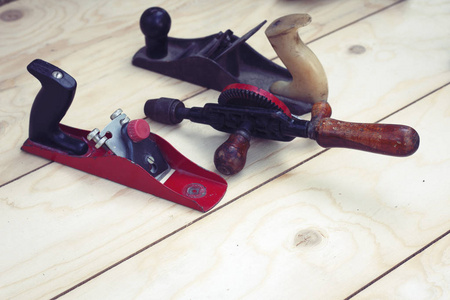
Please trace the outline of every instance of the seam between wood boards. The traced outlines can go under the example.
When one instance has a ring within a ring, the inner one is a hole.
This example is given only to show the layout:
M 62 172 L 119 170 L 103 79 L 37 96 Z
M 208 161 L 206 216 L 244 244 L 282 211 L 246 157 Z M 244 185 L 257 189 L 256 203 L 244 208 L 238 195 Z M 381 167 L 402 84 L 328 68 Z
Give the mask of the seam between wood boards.
M 353 21 L 327 33 L 310 41 L 305 44 L 308 44 L 314 42 L 330 35 L 336 32 L 346 28 L 357 23 L 374 15 L 391 8 L 406 1 L 407 0 L 401 0 L 391 4 L 371 13 L 367 14 L 367 15 Z
M 99 272 L 52 298 L 52 299 L 56 299 L 64 295 L 77 288 L 108 271 L 131 258 L 145 251 L 155 245 L 183 230 L 213 213 L 223 208 L 276 179 L 330 150 L 331 149 L 326 149 L 319 152 L 273 177 L 247 191 L 224 204 L 181 227 L 155 241 Z M 401 0 L 369 14 L 327 33 L 306 43 L 309 44 L 332 34 L 392 7 L 405 1 L 406 0 Z M 394 270 L 407 261 L 423 251 L 436 242 L 446 236 L 449 232 L 446 233 L 400 263 L 388 271 L 384 273 L 356 292 L 348 297 L 352 297 L 378 280 L 389 273 Z M 448 85 L 448 83 L 443 86 L 434 90 L 418 99 L 375 122 L 377 123 L 416 103 L 426 97 Z M 51 161 L 41 166 L 0 185 L 0 188 L 24 177 L 27 175 L 32 173 L 53 163 L 52 161 Z M 185 101 L 209 90 L 210 89 L 204 89 L 182 100 Z M 276 57 L 271 60 L 277 59 Z
M 384 7 L 365 16 L 355 20 L 347 24 L 333 30 L 325 34 L 310 41 L 304 44 L 309 44 L 321 39 L 343 29 L 363 20 L 381 12 L 390 8 L 396 5 L 406 1 L 407 0 L 401 0 Z M 9 184 L 24 177 L 29 174 L 49 165 L 54 162 L 50 162 L 42 165 L 39 167 L 29 171 L 11 180 L 0 185 L 0 188 Z M 181 100 L 179 100 L 183 102 L 194 97 L 199 95 L 210 90 L 205 88 L 196 93 Z M 276 60 L 279 56 L 276 56 L 269 60 Z M 16 1 L 15 0 L 11 0 L 10 2 Z M 7 2 L 3 4 L 10 3 Z M 394 112 L 395 113 L 398 111 Z
M 378 281 L 403 265 L 413 258 L 421 253 L 442 239 L 446 236 L 450 234 L 450 230 L 449 230 L 427 244 L 422 248 L 412 254 L 404 259 L 394 266 L 372 280 L 356 291 L 345 298 L 346 300 L 352 298 Z M 437 88 L 421 97 L 388 115 L 382 118 L 378 121 L 376 123 L 380 122 L 384 120 L 402 110 L 424 99 L 434 93 L 444 88 L 450 84 L 450 82 L 438 88 Z
M 339 31 L 344 29 L 359 22 L 368 18 L 374 15 L 391 8 L 406 1 L 407 0 L 401 0 L 382 8 L 367 15 L 357 19 L 349 23 L 335 29 L 322 35 L 307 42 L 304 43 L 308 45 L 319 40 Z M 275 61 L 278 57 L 279 56 L 276 56 L 269 60 Z
M 346 296 L 345 300 L 353 298 L 355 296 L 375 283 L 400 267 L 406 263 L 410 260 L 423 252 L 433 245 L 441 240 L 445 237 L 450 234 L 450 230 L 448 230 L 448 231 L 438 237 L 425 246 L 404 259 L 397 264 L 368 283 L 347 297 Z
M 49 161 L 36 168 L 29 171 L 10 180 L 2 184 L 0 184 L 0 188 L 1 188 L 18 180 L 45 167 L 50 165 L 51 164 L 55 162 L 53 161 Z M 180 101 L 185 101 L 203 93 L 207 91 L 207 89 L 204 89 L 197 92 L 192 95 L 187 97 Z M 149 117 L 145 117 L 142 119 L 146 119 Z
M 53 297 L 50 299 L 57 299 L 65 295 L 88 282 L 98 277 L 119 265 L 149 249 L 159 243 L 171 237 L 223 208 L 224 208 L 258 189 L 310 161 L 326 152 L 330 151 L 332 149 L 328 148 L 317 153 L 295 165 L 257 185 L 226 203 L 217 207 L 186 224 L 160 238 L 144 247 L 129 255 L 106 268 L 98 272 L 68 289 Z M 346 300 L 354 296 L 375 282 L 391 272 L 418 254 L 450 233 L 448 230 L 447 232 L 413 254 L 392 268 L 376 278 L 357 291 L 346 298 Z M 399 112 L 424 99 L 434 93 L 448 86 L 450 83 L 448 83 L 422 96 L 415 100 L 392 113 L 391 113 L 375 122 L 378 123 L 391 116 Z
M 208 212 L 207 212 L 183 226 L 162 237 L 146 246 L 131 254 L 106 268 L 100 271 L 88 278 L 82 281 L 74 286 L 51 298 L 52 299 L 57 299 L 62 296 L 92 280 L 100 276 L 108 271 L 145 251 L 172 236 L 207 217 L 217 211 L 235 202 L 239 199 L 249 194 L 265 185 L 279 177 L 304 164 L 325 152 L 329 151 L 331 149 L 325 149 L 306 159 L 294 166 L 284 171 L 256 186 L 236 197 L 232 199 L 228 202 Z
M 1 188 L 18 180 L 19 180 L 24 177 L 41 169 L 55 162 L 51 161 L 49 161 L 40 166 L 25 173 L 17 177 L 2 184 L 0 184 L 0 188 Z
M 394 115 L 402 110 L 406 109 L 407 107 L 411 106 L 427 97 L 440 90 L 445 88 L 446 86 L 450 85 L 450 82 L 447 83 L 437 88 L 424 95 L 412 102 L 406 105 L 391 113 L 377 121 L 376 123 L 380 122 Z
M 287 169 L 281 173 L 270 179 L 264 182 L 227 203 L 234 201 L 238 198 L 244 196 L 252 191 L 257 188 L 281 176 L 314 158 L 329 150 L 330 149 L 326 149 L 319 152 L 307 159 L 292 167 Z M 437 88 L 422 96 L 416 100 L 402 107 L 382 118 L 374 123 L 379 123 L 393 115 L 420 101 L 434 93 L 450 85 L 450 81 L 442 86 Z M 53 161 L 50 161 L 13 179 L 0 185 L 0 189 L 1 188 L 22 178 L 32 173 L 53 163 Z M 207 89 L 198 92 L 182 100 L 185 101 L 203 93 L 209 90 Z M 220 206 L 210 212 L 215 211 L 223 206 Z

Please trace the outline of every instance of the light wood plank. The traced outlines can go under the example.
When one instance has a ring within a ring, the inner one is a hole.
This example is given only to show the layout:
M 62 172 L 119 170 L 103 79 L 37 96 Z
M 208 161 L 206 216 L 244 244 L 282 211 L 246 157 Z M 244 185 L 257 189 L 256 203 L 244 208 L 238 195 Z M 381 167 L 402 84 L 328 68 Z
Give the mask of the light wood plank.
M 450 234 L 445 237 L 431 246 L 395 270 L 353 297 L 354 300 L 372 299 L 370 300 L 385 299 L 405 300 L 420 299 L 428 300 L 437 299 L 450 299 Z
M 446 144 L 436 147 L 443 136 L 439 129 L 450 125 L 450 104 L 447 100 L 450 95 L 450 85 L 388 119 L 391 122 L 408 119 L 423 135 L 421 148 L 416 155 L 406 159 L 386 158 L 379 156 L 368 159 L 366 155 L 336 149 L 325 153 L 194 224 L 74 290 L 67 294 L 65 299 L 115 298 L 208 299 L 290 299 L 297 298 L 320 299 L 343 299 L 418 250 L 450 228 L 450 187 L 444 178 L 448 178 L 450 167 L 450 145 Z M 449 262 L 444 251 L 444 266 Z
M 28 120 L 32 102 L 40 86 L 38 82 L 26 70 L 26 65 L 36 58 L 42 58 L 64 69 L 78 81 L 78 91 L 72 106 L 63 122 L 72 126 L 88 129 L 105 126 L 109 121 L 108 115 L 120 106 L 130 117 L 143 117 L 142 108 L 145 100 L 166 95 L 183 99 L 202 91 L 200 87 L 166 77 L 131 66 L 131 57 L 145 43 L 138 24 L 140 15 L 150 5 L 165 7 L 173 17 L 171 36 L 184 37 L 195 37 L 207 35 L 230 28 L 240 36 L 264 19 L 272 20 L 293 11 L 310 12 L 315 20 L 303 36 L 306 41 L 319 37 L 396 2 L 392 0 L 384 0 L 379 2 L 351 0 L 347 1 L 289 2 L 266 1 L 263 5 L 253 1 L 228 1 L 218 4 L 213 1 L 155 1 L 151 3 L 142 0 L 130 2 L 116 1 L 38 1 L 22 0 L 0 7 L 0 13 L 10 10 L 17 10 L 23 13 L 23 17 L 15 22 L 0 22 L 0 97 L 5 104 L 0 112 L 1 138 L 3 142 L 0 146 L 0 185 L 45 164 L 45 160 L 25 155 L 18 150 L 28 135 Z M 249 41 L 259 52 L 270 57 L 275 56 L 262 30 Z M 240 13 L 236 14 L 237 7 Z
M 374 122 L 410 103 L 412 99 L 416 99 L 449 82 L 450 78 L 450 71 L 445 62 L 450 58 L 447 50 L 450 46 L 450 41 L 447 37 L 448 30 L 433 30 L 437 27 L 450 28 L 450 18 L 444 17 L 450 14 L 449 4 L 442 9 L 448 14 L 435 15 L 436 7 L 419 1 L 404 3 L 343 30 L 310 45 L 322 60 L 328 75 L 330 87 L 330 103 L 333 109 L 333 118 L 359 122 Z M 298 139 L 288 143 L 253 140 L 244 172 L 228 179 L 232 187 L 244 189 L 250 180 L 256 184 L 263 182 L 320 151 L 313 141 Z M 214 170 L 212 159 L 216 147 L 225 140 L 227 135 L 219 133 L 208 127 L 184 121 L 181 126 L 162 126 L 151 122 L 154 129 L 179 149 L 184 149 L 191 159 L 208 169 Z M 185 101 L 186 107 L 203 106 L 205 102 L 212 102 L 216 94 L 213 90 Z M 405 28 L 412 28 L 422 18 L 427 19 L 427 30 L 420 34 L 413 30 L 405 32 Z M 421 54 L 412 45 L 420 45 L 429 40 L 433 40 L 432 45 L 427 46 L 429 52 L 433 53 L 432 57 L 425 52 Z M 359 55 L 351 53 L 348 49 L 355 45 L 364 45 L 368 51 Z M 388 51 L 396 54 L 386 62 L 378 60 Z M 389 25 L 395 22 L 400 22 L 397 26 Z M 368 45 L 374 45 L 374 49 L 370 49 Z
M 184 208 L 65 167 L 54 164 L 2 188 L 0 192 L 3 220 L 10 222 L 5 228 L 6 240 L 12 242 L 4 246 L 2 268 L 4 287 L 0 291 L 8 295 L 16 295 L 24 297 L 40 295 L 52 296 L 90 276 L 172 231 L 195 220 L 200 214 Z M 392 91 L 396 96 L 389 106 L 378 105 L 371 111 L 361 107 L 371 103 L 363 99 L 358 105 L 360 110 L 350 110 L 349 116 L 373 111 L 372 121 L 413 100 L 415 95 L 434 89 L 447 79 L 448 71 L 442 66 L 448 54 L 440 49 L 448 44 L 439 30 L 434 37 L 437 42 L 432 47 L 435 54 L 427 66 L 420 66 L 424 73 L 412 74 L 408 68 L 401 72 L 404 61 L 395 67 L 399 69 L 396 74 L 394 88 L 378 89 L 372 88 L 372 84 L 385 76 L 380 72 L 363 86 L 353 86 L 351 82 L 367 73 L 367 69 L 359 68 L 361 61 L 348 57 L 344 64 L 348 68 L 355 68 L 346 88 L 333 98 L 333 107 L 341 107 L 341 111 L 335 111 L 336 118 L 346 115 L 344 109 L 356 93 L 361 93 L 362 87 L 371 89 L 371 99 L 385 99 Z M 230 188 L 222 204 L 320 151 L 314 143 L 302 140 L 287 144 L 254 140 L 246 172 L 229 179 Z M 152 127 L 195 161 L 212 170 L 212 153 L 225 137 L 208 128 L 189 124 L 176 127 L 166 127 L 152 123 Z M 409 14 L 424 16 L 440 25 L 445 16 L 436 17 L 435 12 L 415 4 L 411 9 L 406 3 L 401 10 L 391 9 L 383 12 L 380 18 L 373 17 L 362 23 L 367 27 L 377 28 L 380 19 L 397 19 L 401 14 L 407 21 Z M 334 44 L 347 35 L 348 28 L 313 44 L 327 61 L 327 52 L 336 55 L 336 47 L 342 51 L 341 56 L 347 55 L 347 46 L 338 47 Z M 209 91 L 187 101 L 188 105 L 204 102 L 217 96 L 217 92 Z M 85 122 L 88 128 L 99 124 L 89 125 L 94 119 L 83 119 L 83 114 L 94 116 L 95 112 L 84 109 L 73 112 L 81 118 L 67 117 Z M 43 238 L 31 248 L 23 247 L 32 236 Z M 155 85 L 155 96 L 167 96 L 180 97 L 176 94 L 166 94 Z M 413 55 L 417 51 L 411 47 L 401 48 L 402 55 Z M 340 70 L 334 69 L 330 74 L 330 82 L 340 78 Z M 106 81 L 90 82 L 90 88 L 101 86 L 107 87 Z M 427 81 L 418 88 L 414 87 L 414 93 L 409 90 L 415 83 L 423 80 Z M 401 23 L 386 33 L 390 40 Z M 380 33 L 371 37 L 372 44 L 383 37 Z M 423 37 L 414 35 L 410 39 L 419 43 Z M 366 68 L 375 68 L 375 64 L 368 59 Z M 132 84 L 132 76 L 124 81 L 128 86 Z M 351 153 L 372 159 L 373 155 Z M 399 119 L 398 123 L 406 123 L 410 119 Z M 131 104 L 129 108 L 132 112 L 138 106 Z M 127 91 L 131 99 L 135 99 L 132 91 Z M 95 119 L 107 123 L 107 117 Z M 22 233 L 23 228 L 27 228 L 27 233 Z M 76 199 L 74 195 L 80 195 L 81 199 Z M 366 52 L 372 56 L 377 53 Z M 107 69 L 105 65 L 98 69 Z

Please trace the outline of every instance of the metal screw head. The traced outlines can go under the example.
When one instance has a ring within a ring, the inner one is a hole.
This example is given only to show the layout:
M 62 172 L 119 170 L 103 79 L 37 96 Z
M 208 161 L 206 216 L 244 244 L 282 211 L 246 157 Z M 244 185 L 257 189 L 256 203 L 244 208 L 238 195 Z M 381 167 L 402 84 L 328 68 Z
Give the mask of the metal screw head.
M 122 112 L 122 109 L 118 108 L 120 109 L 117 109 L 112 115 L 111 113 L 110 119 L 113 120 L 118 117 L 118 116 L 122 114 L 123 110 Z
M 53 77 L 57 79 L 60 79 L 64 76 L 63 75 L 60 71 L 54 71 L 52 74 Z
M 94 129 L 87 135 L 87 139 L 90 141 L 91 140 L 96 136 L 98 135 L 100 131 L 98 131 L 100 130 L 96 128 Z
M 146 157 L 148 164 L 149 162 L 150 168 L 150 173 L 155 173 L 157 170 L 157 165 L 155 163 L 155 159 L 154 157 L 150 155 L 151 156 L 147 156 L 147 159 Z
M 96 143 L 95 148 L 98 149 L 102 146 L 103 146 L 103 144 L 109 139 L 105 136 L 103 137 Z
M 147 162 L 152 165 L 155 164 L 155 160 L 153 156 L 148 156 L 147 158 Z
M 204 197 L 207 193 L 207 188 L 201 184 L 197 183 L 190 183 L 183 188 L 183 194 L 190 198 L 192 198 L 196 199 Z
M 130 122 L 130 118 L 128 116 L 126 117 L 120 121 L 121 126 L 122 125 L 126 124 Z

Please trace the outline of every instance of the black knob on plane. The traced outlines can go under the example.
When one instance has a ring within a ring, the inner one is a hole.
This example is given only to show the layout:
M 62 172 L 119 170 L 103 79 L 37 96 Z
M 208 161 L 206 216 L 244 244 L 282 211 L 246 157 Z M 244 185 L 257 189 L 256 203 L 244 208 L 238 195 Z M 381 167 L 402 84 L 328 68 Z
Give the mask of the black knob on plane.
M 157 7 L 152 7 L 146 10 L 145 10 L 140 19 L 140 26 L 141 30 L 145 36 L 146 48 L 146 53 L 148 57 L 156 59 L 162 58 L 166 56 L 168 52 L 168 33 L 170 29 L 171 25 L 171 19 L 168 13 L 164 9 Z

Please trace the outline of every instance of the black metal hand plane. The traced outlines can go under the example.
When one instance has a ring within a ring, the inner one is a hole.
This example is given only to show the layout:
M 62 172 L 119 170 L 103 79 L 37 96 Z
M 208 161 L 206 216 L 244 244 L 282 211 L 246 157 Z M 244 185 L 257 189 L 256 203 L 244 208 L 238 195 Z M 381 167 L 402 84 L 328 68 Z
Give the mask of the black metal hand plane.
M 231 30 L 199 38 L 187 39 L 168 37 L 171 24 L 171 18 L 163 8 L 153 7 L 146 10 L 140 18 L 140 26 L 145 38 L 146 45 L 137 52 L 131 62 L 136 66 L 202 86 L 220 91 L 232 83 L 241 83 L 253 85 L 268 91 L 274 82 L 281 81 L 292 81 L 293 78 L 288 70 L 278 65 L 261 55 L 245 42 L 267 22 L 264 21 L 241 37 L 235 36 Z M 300 115 L 311 110 L 312 103 L 297 101 L 281 95 L 276 96 L 287 105 L 293 113 Z

